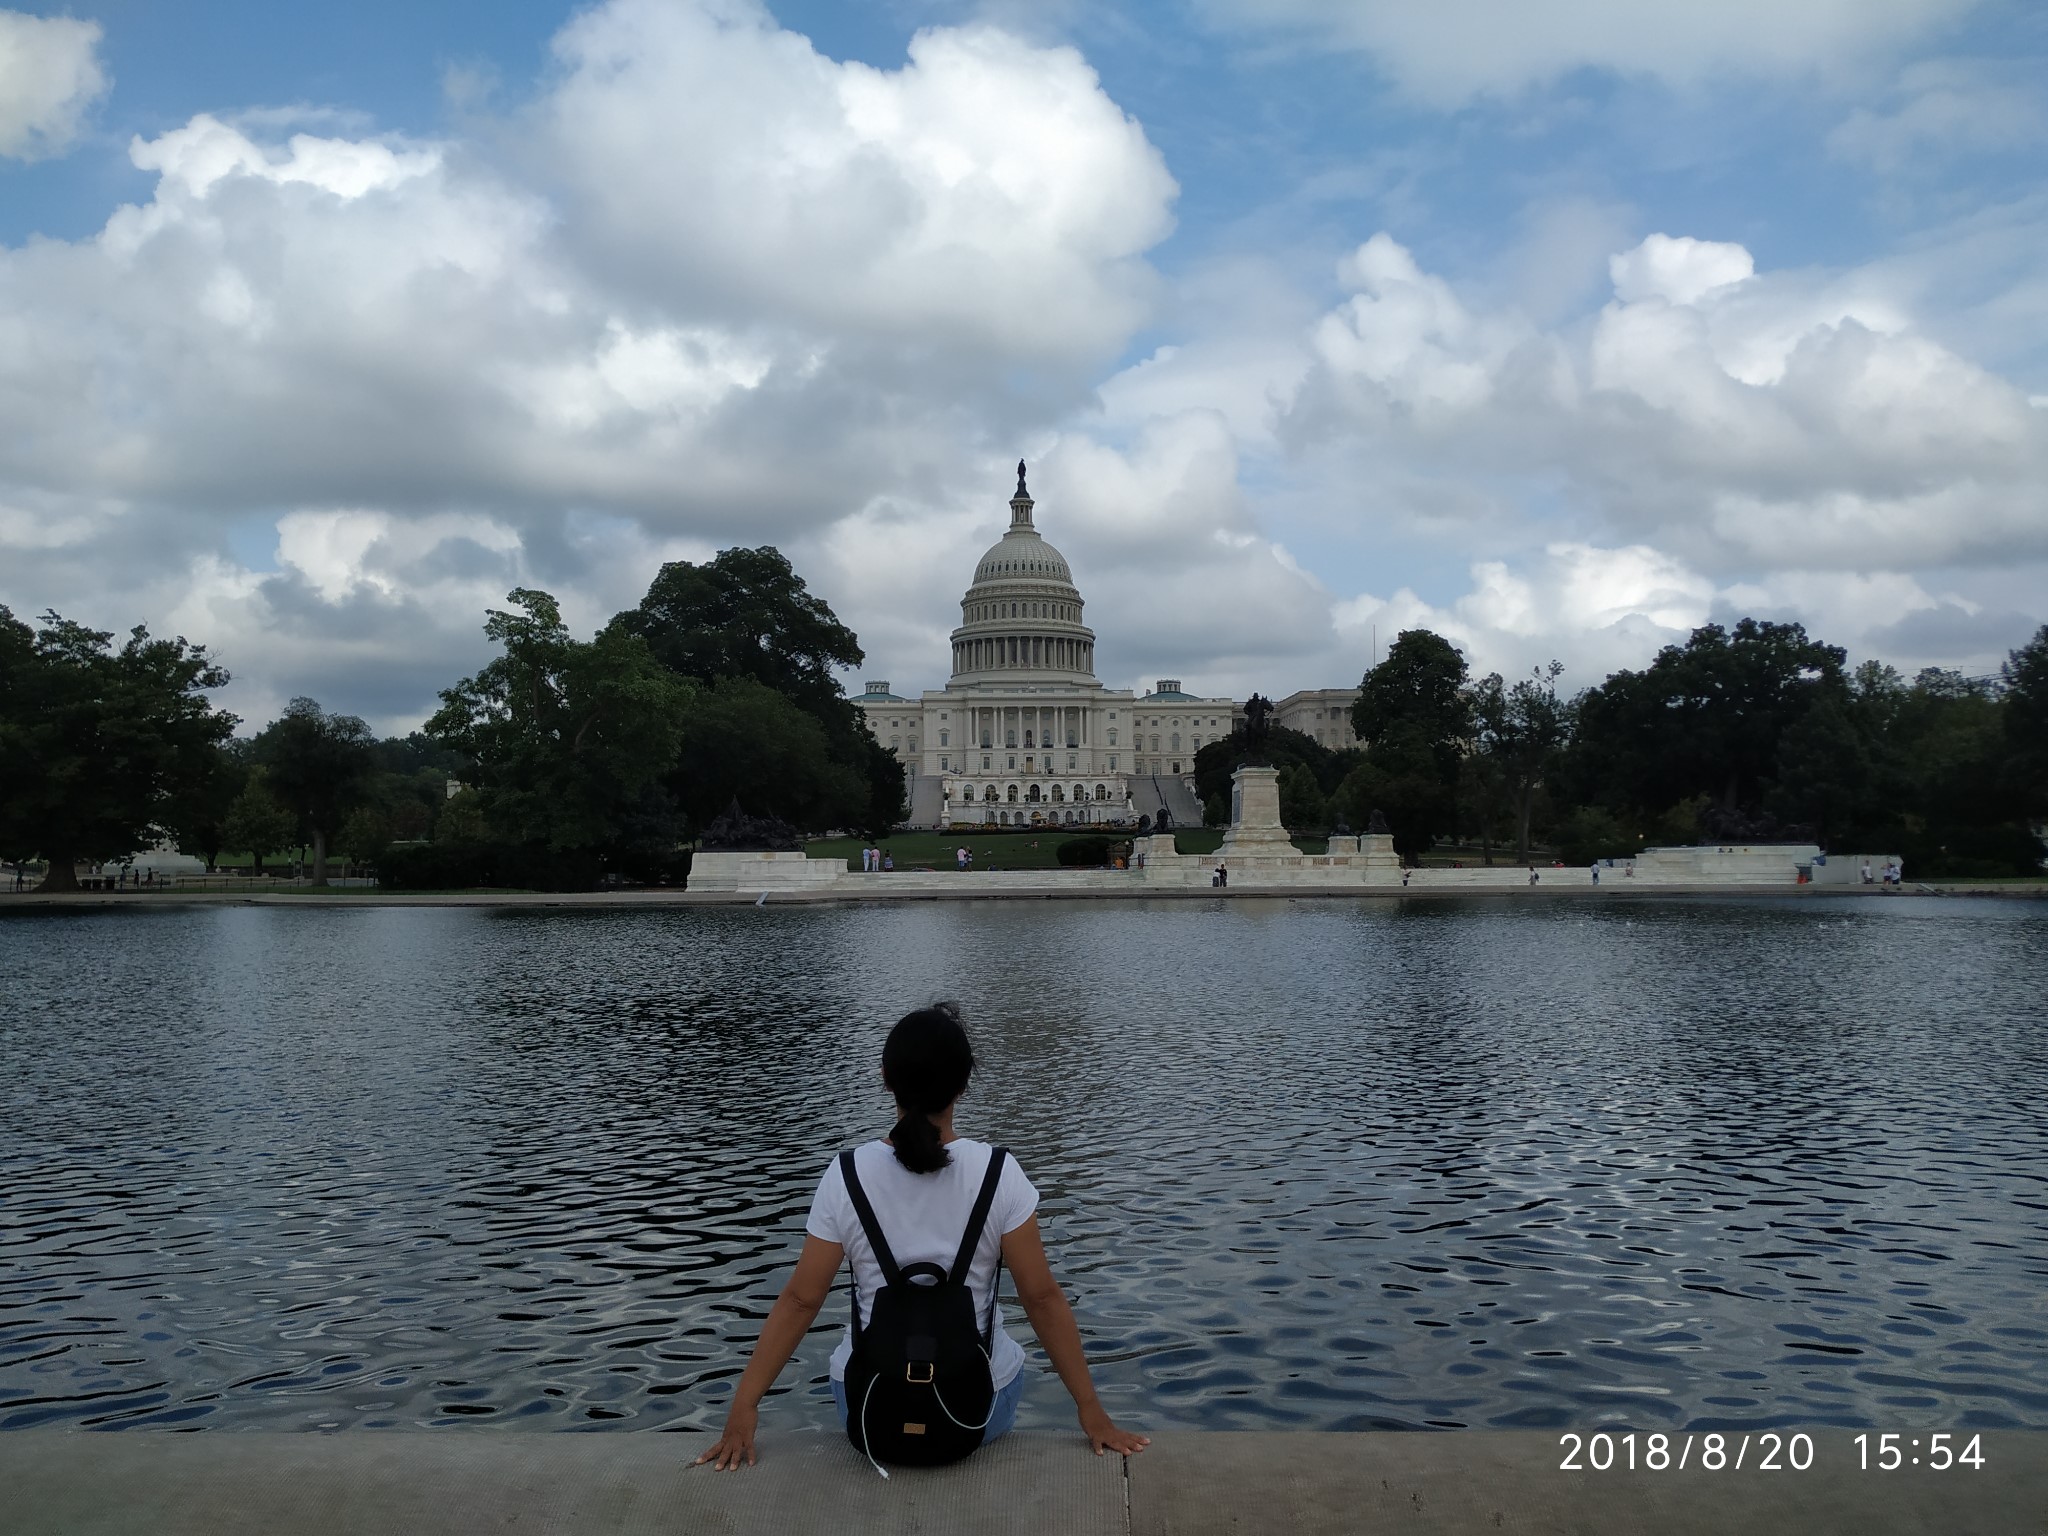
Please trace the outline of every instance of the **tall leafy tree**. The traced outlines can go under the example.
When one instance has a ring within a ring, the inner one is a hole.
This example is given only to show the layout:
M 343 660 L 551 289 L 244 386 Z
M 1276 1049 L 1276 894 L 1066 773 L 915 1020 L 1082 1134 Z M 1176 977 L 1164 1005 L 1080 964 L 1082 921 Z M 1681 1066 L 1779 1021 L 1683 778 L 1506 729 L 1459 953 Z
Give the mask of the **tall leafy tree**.
M 834 670 L 858 666 L 864 657 L 856 637 L 807 586 L 778 549 L 764 547 L 725 549 L 708 563 L 670 562 L 660 569 L 640 605 L 617 616 L 615 626 L 645 640 L 656 659 L 675 672 L 706 684 L 727 677 L 750 678 L 780 693 L 820 720 L 836 736 L 850 725 L 853 715 Z
M 230 811 L 248 783 L 250 769 L 246 757 L 246 743 L 230 740 L 208 751 L 194 753 L 181 767 L 180 772 L 168 795 L 164 823 L 180 852 L 204 859 L 208 873 L 214 872 L 220 853 L 229 846 L 227 828 Z
M 229 737 L 237 719 L 213 708 L 205 694 L 229 679 L 201 645 L 153 638 L 139 625 L 117 650 L 111 632 L 98 632 L 49 612 L 35 630 L 0 605 L 0 857 L 16 862 L 40 856 L 50 864 L 44 890 L 76 889 L 75 862 L 120 857 L 162 837 L 174 789 L 199 775 L 202 763 Z
M 614 624 L 587 642 L 572 638 L 550 593 L 520 588 L 508 596 L 516 611 L 490 610 L 484 630 L 503 652 L 476 674 L 442 693 L 442 708 L 427 722 L 427 735 L 463 754 L 483 818 L 493 831 L 511 842 L 541 846 L 556 852 L 604 850 L 617 843 L 624 819 L 641 811 L 644 793 L 673 768 L 696 689 L 656 660 L 644 638 Z
M 1582 785 L 1609 809 L 1657 812 L 1699 794 L 1707 794 L 1724 817 L 1757 812 L 1777 768 L 1777 750 L 1784 735 L 1821 697 L 1846 698 L 1845 652 L 1809 638 L 1802 625 L 1743 618 L 1731 630 L 1714 623 L 1694 630 L 1684 645 L 1665 647 L 1645 671 L 1620 671 L 1578 700 L 1576 729 Z
M 253 874 L 261 876 L 265 858 L 291 845 L 297 835 L 298 821 L 269 791 L 263 766 L 250 767 L 242 790 L 228 809 L 222 829 L 223 847 L 251 854 Z
M 327 712 L 311 698 L 299 697 L 289 702 L 282 716 L 258 735 L 251 751 L 268 770 L 268 789 L 296 818 L 313 847 L 313 884 L 326 885 L 329 843 L 352 810 L 362 802 L 374 764 L 374 737 L 360 717 Z
M 1508 688 L 1497 674 L 1482 680 L 1471 691 L 1478 758 L 1492 770 L 1502 791 L 1512 806 L 1515 820 L 1517 860 L 1525 863 L 1529 857 L 1532 813 L 1536 795 L 1556 769 L 1571 736 L 1573 703 L 1559 697 L 1556 685 L 1565 668 L 1556 659 Z
M 662 567 L 639 606 L 616 616 L 613 626 L 644 639 L 658 660 L 678 674 L 707 686 L 729 679 L 751 680 L 782 696 L 821 725 L 827 765 L 801 770 L 787 785 L 757 780 L 741 800 L 750 808 L 767 810 L 770 798 L 787 803 L 778 813 L 800 821 L 811 815 L 794 807 L 821 804 L 815 781 L 822 775 L 845 785 L 851 773 L 863 786 L 851 805 L 840 795 L 826 797 L 839 806 L 831 825 L 863 825 L 879 836 L 902 815 L 906 773 L 896 758 L 877 745 L 837 680 L 836 669 L 858 666 L 864 657 L 857 638 L 807 586 L 779 550 L 767 547 L 726 549 L 707 563 L 672 562 Z M 675 782 L 677 799 L 702 806 L 718 772 L 698 783 Z M 740 707 L 761 708 L 757 700 Z
M 1354 729 L 1366 743 L 1364 760 L 1345 781 L 1339 797 L 1353 816 L 1367 816 L 1376 808 L 1387 815 L 1397 851 L 1407 858 L 1418 857 L 1455 822 L 1462 760 L 1474 730 L 1465 659 L 1449 641 L 1429 630 L 1409 630 L 1398 635 L 1384 660 L 1365 674 L 1353 712 Z
M 2027 644 L 2011 652 L 2001 671 L 2004 693 L 2004 732 L 2016 794 L 2028 815 L 2048 817 L 2048 625 L 2043 625 Z

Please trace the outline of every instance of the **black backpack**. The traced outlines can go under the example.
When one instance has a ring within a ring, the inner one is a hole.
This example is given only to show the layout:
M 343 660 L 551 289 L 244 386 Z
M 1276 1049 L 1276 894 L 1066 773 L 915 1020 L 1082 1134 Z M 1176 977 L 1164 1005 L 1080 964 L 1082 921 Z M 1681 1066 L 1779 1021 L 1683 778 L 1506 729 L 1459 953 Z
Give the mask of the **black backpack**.
M 997 1190 L 1007 1149 L 998 1146 L 993 1152 L 950 1273 L 927 1261 L 899 1268 L 857 1174 L 852 1150 L 840 1154 L 843 1180 L 886 1283 L 874 1297 L 869 1322 L 862 1326 L 857 1290 L 853 1297 L 852 1352 L 845 1371 L 848 1435 L 855 1447 L 874 1460 L 909 1465 L 939 1465 L 963 1459 L 980 1445 L 995 1402 L 990 1363 L 996 1305 L 992 1283 L 988 1322 L 979 1326 L 967 1278 Z

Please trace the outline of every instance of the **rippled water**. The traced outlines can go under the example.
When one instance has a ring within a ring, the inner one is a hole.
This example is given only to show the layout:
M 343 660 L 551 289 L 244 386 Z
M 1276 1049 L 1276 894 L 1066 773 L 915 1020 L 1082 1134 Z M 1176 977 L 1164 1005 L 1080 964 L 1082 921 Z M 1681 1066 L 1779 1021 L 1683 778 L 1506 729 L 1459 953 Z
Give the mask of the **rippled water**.
M 962 1000 L 983 1061 L 960 1125 L 1013 1146 L 1045 1197 L 1041 1215 L 1112 1412 L 1146 1428 L 2048 1426 L 2048 906 L 1899 897 L 1881 900 L 974 904 L 643 912 L 241 908 L 0 915 L 0 1425 L 306 1428 L 451 1424 L 660 1429 L 713 1425 L 797 1246 L 813 1182 L 836 1147 L 886 1128 L 877 1050 L 895 1015 L 934 996 Z M 767 1411 L 771 1425 L 831 1422 L 822 1371 L 844 1309 L 836 1297 Z M 1071 1423 L 1071 1407 L 1035 1352 L 1022 1424 Z

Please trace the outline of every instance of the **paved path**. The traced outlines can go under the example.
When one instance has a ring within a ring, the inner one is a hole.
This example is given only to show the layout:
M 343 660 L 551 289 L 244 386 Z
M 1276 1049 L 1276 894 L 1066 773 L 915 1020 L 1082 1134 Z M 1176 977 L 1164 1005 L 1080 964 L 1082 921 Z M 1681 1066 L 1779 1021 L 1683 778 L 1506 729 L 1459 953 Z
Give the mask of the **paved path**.
M 332 1434 L 22 1431 L 0 1436 L 0 1531 L 9 1536 L 475 1536 L 483 1532 L 583 1536 L 716 1532 L 740 1536 L 1013 1536 L 1331 1536 L 1359 1532 L 1430 1536 L 1625 1536 L 1937 1533 L 1941 1536 L 2039 1536 L 2048 1531 L 2048 1432 L 1985 1433 L 1983 1470 L 1860 1472 L 1850 1432 L 1816 1432 L 1812 1469 L 1771 1471 L 1739 1470 L 1560 1472 L 1558 1436 L 1547 1433 L 1364 1434 L 1168 1433 L 1130 1462 L 1090 1456 L 1074 1434 L 1016 1433 L 955 1468 L 877 1476 L 840 1436 L 813 1432 L 763 1436 L 761 1465 L 723 1474 L 689 1465 L 707 1441 L 698 1435 L 435 1430 Z

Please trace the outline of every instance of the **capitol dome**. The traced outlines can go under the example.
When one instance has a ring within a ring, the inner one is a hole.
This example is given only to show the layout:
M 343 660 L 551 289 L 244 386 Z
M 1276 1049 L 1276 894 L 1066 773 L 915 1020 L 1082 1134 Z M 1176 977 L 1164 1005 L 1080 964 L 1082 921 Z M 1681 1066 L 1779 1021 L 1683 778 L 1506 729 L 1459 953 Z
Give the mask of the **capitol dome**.
M 1025 486 L 1025 465 L 1020 461 L 1009 530 L 982 557 L 961 603 L 962 623 L 952 634 L 953 682 L 998 681 L 1014 683 L 1038 680 L 1098 687 L 1093 671 L 1094 633 L 1082 623 L 1083 603 L 1065 558 L 1037 532 L 1031 519 L 1034 503 Z

